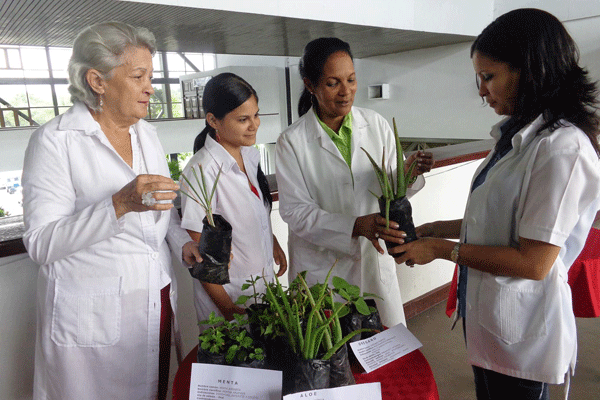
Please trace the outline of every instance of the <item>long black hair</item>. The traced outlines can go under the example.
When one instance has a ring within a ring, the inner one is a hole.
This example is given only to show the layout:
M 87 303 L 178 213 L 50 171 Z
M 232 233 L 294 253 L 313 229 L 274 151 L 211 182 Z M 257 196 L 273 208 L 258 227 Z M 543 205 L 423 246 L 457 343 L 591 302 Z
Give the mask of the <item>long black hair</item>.
M 600 147 L 598 143 L 599 118 L 597 114 L 597 84 L 590 80 L 587 71 L 579 66 L 579 52 L 577 46 L 560 21 L 550 13 L 536 9 L 516 9 L 500 16 L 484 29 L 471 46 L 471 57 L 477 52 L 496 61 L 506 63 L 513 69 L 521 71 L 516 103 L 513 117 L 523 124 L 531 123 L 538 115 L 543 114 L 544 122 L 538 133 L 545 129 L 552 131 L 561 126 L 560 120 L 566 120 L 581 129 L 589 138 L 596 152 L 600 155 Z
M 217 75 L 209 80 L 205 87 L 202 99 L 202 105 L 205 113 L 212 113 L 216 119 L 221 120 L 229 113 L 247 101 L 250 97 L 254 96 L 258 103 L 258 95 L 252 86 L 242 78 L 235 74 L 226 72 Z M 263 172 L 259 162 L 258 166 L 257 179 L 263 198 L 270 208 L 272 207 L 272 198 L 268 182 Z M 206 120 L 206 126 L 197 136 L 194 141 L 194 145 L 193 149 L 194 153 L 198 152 L 204 145 L 208 134 L 216 141 L 216 132 Z
M 330 56 L 335 53 L 341 51 L 346 53 L 353 59 L 349 44 L 335 37 L 327 37 L 313 40 L 305 46 L 303 55 L 300 60 L 299 65 L 299 70 L 301 78 L 306 79 L 316 86 L 322 76 L 324 66 Z M 316 98 L 305 87 L 301 95 L 298 106 L 298 112 L 299 116 L 304 115 L 310 109 L 313 104 L 317 106 Z

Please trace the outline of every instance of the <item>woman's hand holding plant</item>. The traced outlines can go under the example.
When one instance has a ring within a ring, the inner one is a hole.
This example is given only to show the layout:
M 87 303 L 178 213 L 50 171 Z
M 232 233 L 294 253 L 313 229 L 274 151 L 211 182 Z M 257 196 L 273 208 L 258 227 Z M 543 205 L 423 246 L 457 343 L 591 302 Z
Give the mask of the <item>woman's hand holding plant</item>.
M 416 161 L 417 162 L 415 167 L 411 174 L 412 178 L 416 177 L 431 170 L 434 164 L 433 154 L 430 152 L 417 151 L 408 157 L 405 163 L 405 172 L 408 172 L 409 167 Z
M 275 262 L 280 268 L 276 274 L 277 277 L 281 277 L 285 273 L 287 269 L 287 262 L 285 254 L 274 234 L 273 234 L 273 258 Z
M 175 191 L 179 190 L 179 186 L 171 179 L 160 175 L 154 175 L 142 174 L 137 177 L 112 196 L 113 205 L 116 213 L 117 219 L 129 212 L 143 212 L 151 210 L 163 211 L 171 209 L 173 205 L 171 201 L 175 199 L 176 195 Z M 151 205 L 144 205 L 143 196 L 151 192 L 151 196 L 156 202 Z M 160 201 L 169 201 L 164 204 Z

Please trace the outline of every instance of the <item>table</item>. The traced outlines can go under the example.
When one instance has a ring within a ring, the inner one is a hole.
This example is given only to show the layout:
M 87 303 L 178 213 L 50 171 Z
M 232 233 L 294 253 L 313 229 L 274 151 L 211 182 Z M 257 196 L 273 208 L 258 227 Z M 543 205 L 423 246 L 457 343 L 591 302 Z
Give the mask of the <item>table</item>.
M 382 399 L 387 400 L 439 400 L 438 390 L 429 364 L 420 350 L 416 350 L 368 374 L 358 372 L 354 372 L 356 383 L 381 382 L 382 390 Z M 175 376 L 173 386 L 173 400 L 188 400 L 189 396 L 190 379 L 192 363 L 196 361 L 197 345 L 183 360 Z

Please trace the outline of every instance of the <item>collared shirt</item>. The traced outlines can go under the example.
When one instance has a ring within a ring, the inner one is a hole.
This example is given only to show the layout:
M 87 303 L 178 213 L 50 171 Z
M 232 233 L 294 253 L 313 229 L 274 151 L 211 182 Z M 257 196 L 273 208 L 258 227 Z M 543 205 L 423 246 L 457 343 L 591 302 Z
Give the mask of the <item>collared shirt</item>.
M 344 118 L 341 127 L 337 133 L 324 123 L 318 116 L 315 109 L 315 115 L 318 121 L 321 126 L 332 140 L 340 152 L 348 166 L 351 167 L 352 149 L 351 147 L 352 143 L 352 112 L 349 112 Z
M 579 129 L 569 124 L 551 132 L 547 130 L 536 133 L 543 122 L 541 115 L 532 123 L 519 131 L 512 139 L 512 149 L 489 171 L 485 181 L 470 193 L 461 231 L 461 240 L 470 244 L 517 247 L 520 237 L 552 244 L 561 248 L 559 254 L 547 276 L 541 281 L 494 275 L 474 269 L 469 270 L 466 305 L 466 332 L 468 357 L 472 364 L 504 374 L 526 379 L 556 384 L 562 383 L 567 372 L 574 367 L 576 352 L 576 332 L 570 290 L 567 280 L 568 269 L 583 247 L 596 212 L 600 205 L 600 162 L 586 135 Z M 492 135 L 497 141 L 500 137 L 502 121 L 493 128 Z M 475 176 L 487 165 L 483 162 Z

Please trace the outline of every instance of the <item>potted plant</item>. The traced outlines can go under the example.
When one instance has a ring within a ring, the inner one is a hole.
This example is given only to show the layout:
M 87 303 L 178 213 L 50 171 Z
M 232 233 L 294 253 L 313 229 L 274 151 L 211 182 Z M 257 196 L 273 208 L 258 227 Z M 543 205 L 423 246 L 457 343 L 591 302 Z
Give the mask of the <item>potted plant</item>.
M 218 284 L 225 284 L 230 282 L 229 278 L 228 267 L 231 252 L 232 226 L 220 215 L 212 213 L 212 201 L 221 172 L 220 167 L 212 188 L 207 185 L 202 165 L 198 163 L 200 178 L 193 166 L 192 170 L 196 183 L 196 188 L 182 172 L 181 176 L 185 182 L 182 186 L 181 192 L 200 205 L 207 214 L 203 220 L 203 228 L 198 246 L 203 262 L 194 264 L 190 270 L 191 275 L 201 281 Z M 183 190 L 184 186 L 190 189 L 190 191 Z
M 295 356 L 295 366 L 291 375 L 293 382 L 289 381 L 290 374 L 284 373 L 284 394 L 314 389 L 340 386 L 354 383 L 348 359 L 346 344 L 354 335 L 371 330 L 362 328 L 343 336 L 338 315 L 348 312 L 345 304 L 335 302 L 333 290 L 328 286 L 332 266 L 324 283 L 309 287 L 303 275 L 299 274 L 285 291 L 277 278 L 274 284 L 267 284 L 265 296 L 276 318 L 283 328 L 289 345 Z M 325 305 L 329 305 L 331 309 L 327 310 Z
M 405 232 L 407 236 L 403 239 L 407 243 L 417 239 L 414 224 L 412 220 L 412 208 L 406 194 L 408 188 L 416 179 L 413 175 L 414 168 L 416 167 L 416 160 L 409 166 L 405 166 L 403 151 L 398 134 L 395 119 L 393 119 L 394 132 L 396 152 L 396 176 L 394 177 L 392 171 L 387 170 L 385 160 L 385 149 L 382 157 L 381 168 L 366 150 L 362 148 L 368 157 L 373 167 L 382 191 L 382 195 L 378 196 L 372 192 L 378 198 L 380 213 L 386 220 L 386 227 L 389 227 L 389 221 L 391 220 L 399 224 L 399 229 Z M 387 241 L 385 246 L 389 249 L 398 245 Z M 389 254 L 396 258 L 399 254 Z
M 352 342 L 370 337 L 383 329 L 380 316 L 373 298 L 382 298 L 374 294 L 366 292 L 361 295 L 360 287 L 351 284 L 342 278 L 335 276 L 332 279 L 333 291 L 346 301 L 348 312 L 339 316 L 343 334 L 347 334 L 362 328 L 371 329 L 374 331 L 365 332 L 358 334 L 351 338 L 349 342 Z
M 243 315 L 238 314 L 234 314 L 234 321 L 230 322 L 225 320 L 221 315 L 217 317 L 214 311 L 209 316 L 208 320 L 201 321 L 200 324 L 206 324 L 210 326 L 199 335 L 199 341 L 197 362 L 204 363 L 243 366 L 257 368 L 263 368 L 265 364 L 265 351 L 261 344 L 254 341 L 246 329 L 247 321 Z

